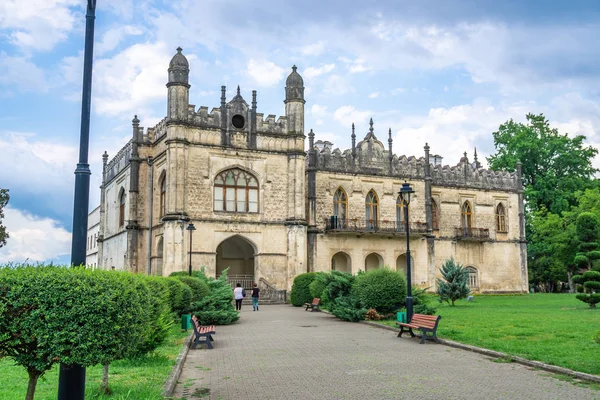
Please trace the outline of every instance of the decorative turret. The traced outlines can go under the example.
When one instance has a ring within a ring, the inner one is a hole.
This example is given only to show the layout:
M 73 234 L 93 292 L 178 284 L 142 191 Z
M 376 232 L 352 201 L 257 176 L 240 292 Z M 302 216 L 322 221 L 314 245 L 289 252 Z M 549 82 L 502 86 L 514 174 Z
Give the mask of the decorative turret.
M 305 102 L 304 97 L 304 91 L 303 80 L 299 73 L 295 71 L 298 68 L 294 65 L 292 68 L 292 73 L 287 77 L 285 89 L 286 95 L 285 103 L 286 115 L 288 119 L 288 133 L 295 134 L 303 134 L 304 128 L 304 106 Z
M 168 105 L 167 116 L 168 120 L 187 121 L 189 97 L 189 63 L 185 56 L 181 52 L 182 50 L 179 46 L 176 53 L 170 62 L 168 70 L 168 81 L 167 85 L 168 91 Z

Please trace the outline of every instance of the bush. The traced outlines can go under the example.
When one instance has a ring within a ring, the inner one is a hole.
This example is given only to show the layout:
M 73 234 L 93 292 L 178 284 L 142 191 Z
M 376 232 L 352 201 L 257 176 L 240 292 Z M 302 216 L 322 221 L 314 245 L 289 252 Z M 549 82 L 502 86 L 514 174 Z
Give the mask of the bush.
M 183 288 L 187 286 L 182 282 L 178 279 L 171 277 L 165 279 L 169 287 L 169 301 L 170 307 L 172 312 L 178 316 L 183 314 L 184 302 L 183 304 L 184 297 Z M 191 296 L 191 288 L 190 291 L 190 298 Z
M 356 276 L 354 276 L 349 273 L 337 271 L 333 271 L 325 277 L 318 278 L 321 279 L 326 278 L 326 287 L 324 291 L 324 297 L 326 301 L 332 304 L 335 299 L 341 297 L 350 296 L 352 291 L 352 287 L 356 279 Z
M 206 282 L 202 278 L 192 277 L 185 275 L 187 276 L 175 276 L 175 278 L 180 280 L 183 283 L 190 287 L 192 291 L 192 295 L 191 302 L 196 302 L 209 295 L 210 293 L 210 289 Z
M 142 276 L 138 275 L 136 278 L 141 279 L 147 284 L 150 290 L 150 299 L 148 327 L 148 331 L 144 341 L 136 353 L 136 355 L 142 355 L 153 351 L 165 341 L 173 324 L 173 320 L 169 304 L 169 285 L 168 280 L 162 277 L 150 276 Z
M 333 301 L 332 301 L 330 309 L 332 314 L 341 319 L 347 321 L 352 322 L 356 322 L 364 320 L 367 312 L 367 309 L 361 306 L 360 301 L 356 297 L 352 296 L 341 296 L 343 297 L 338 297 Z
M 362 305 L 367 308 L 374 308 L 380 313 L 388 313 L 396 310 L 402 306 L 405 302 L 406 294 L 406 282 L 402 273 L 385 268 L 381 268 L 369 271 L 357 277 L 356 281 L 353 287 L 353 292 Z
M 309 288 L 310 294 L 312 298 L 323 298 L 324 291 L 327 285 L 327 277 L 328 273 L 322 272 L 317 272 L 313 281 L 309 284 Z M 321 301 L 321 304 L 324 305 L 324 301 Z
M 579 286 L 578 289 L 583 287 L 583 290 L 578 290 L 579 294 L 575 295 L 577 299 L 588 304 L 591 308 L 595 308 L 597 303 L 600 303 L 600 294 L 597 292 L 600 287 L 600 272 L 592 270 L 584 272 L 582 275 L 576 275 L 576 281 L 584 286 Z
M 310 283 L 314 280 L 316 275 L 314 272 L 307 273 L 301 274 L 295 277 L 292 288 L 290 297 L 291 303 L 295 306 L 301 306 L 308 302 L 308 303 L 312 302 L 313 298 L 311 295 L 309 287 Z
M 207 278 L 210 295 L 205 297 L 191 305 L 192 313 L 196 315 L 202 325 L 225 325 L 235 323 L 239 318 L 239 314 L 234 308 L 232 303 L 234 298 L 232 289 L 227 280 L 227 275 L 225 270 L 218 279 L 211 278 Z
M 435 307 L 430 306 L 430 302 L 431 296 L 425 291 L 429 288 L 423 289 L 412 285 L 413 305 L 413 312 L 418 314 L 431 315 L 435 315 L 437 311 Z

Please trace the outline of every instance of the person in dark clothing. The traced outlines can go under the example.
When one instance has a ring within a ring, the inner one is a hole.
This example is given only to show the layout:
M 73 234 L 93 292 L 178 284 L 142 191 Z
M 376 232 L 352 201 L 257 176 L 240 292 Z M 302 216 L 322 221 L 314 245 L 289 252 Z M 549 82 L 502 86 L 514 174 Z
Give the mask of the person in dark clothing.
M 254 312 L 259 310 L 258 302 L 259 298 L 260 289 L 258 288 L 256 283 L 253 284 L 252 297 L 252 302 Z

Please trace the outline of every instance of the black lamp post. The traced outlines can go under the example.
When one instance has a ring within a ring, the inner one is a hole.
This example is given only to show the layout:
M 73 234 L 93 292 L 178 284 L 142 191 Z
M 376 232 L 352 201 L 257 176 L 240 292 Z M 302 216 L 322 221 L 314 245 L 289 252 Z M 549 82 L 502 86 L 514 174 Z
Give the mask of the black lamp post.
M 407 288 L 406 307 L 407 311 L 407 322 L 412 321 L 413 311 L 413 306 L 411 274 L 411 260 L 410 249 L 409 226 L 409 207 L 411 195 L 414 192 L 410 184 L 405 181 L 402 185 L 399 194 L 404 205 L 405 230 L 406 232 L 406 258 Z
M 186 229 L 189 231 L 189 241 L 190 245 L 189 252 L 189 276 L 193 275 L 192 274 L 192 235 L 194 230 L 196 230 L 195 225 L 194 227 L 193 223 L 189 223 Z

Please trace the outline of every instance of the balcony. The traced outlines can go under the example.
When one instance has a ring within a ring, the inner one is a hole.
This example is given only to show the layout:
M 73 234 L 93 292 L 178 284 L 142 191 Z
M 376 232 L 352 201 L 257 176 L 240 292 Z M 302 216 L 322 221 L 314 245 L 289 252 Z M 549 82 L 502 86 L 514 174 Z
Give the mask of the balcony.
M 334 216 L 328 218 L 324 218 L 325 232 L 330 233 L 357 233 L 361 234 L 365 233 L 390 234 L 398 234 L 405 235 L 406 231 L 406 227 L 404 222 L 400 222 L 387 220 L 377 220 L 355 219 L 342 220 Z M 427 234 L 427 227 L 426 223 L 418 222 L 411 222 L 409 225 L 409 234 Z
M 472 227 L 470 228 L 455 228 L 455 236 L 454 234 L 455 239 L 460 240 L 483 241 L 489 240 L 489 229 L 485 228 L 476 228 Z

